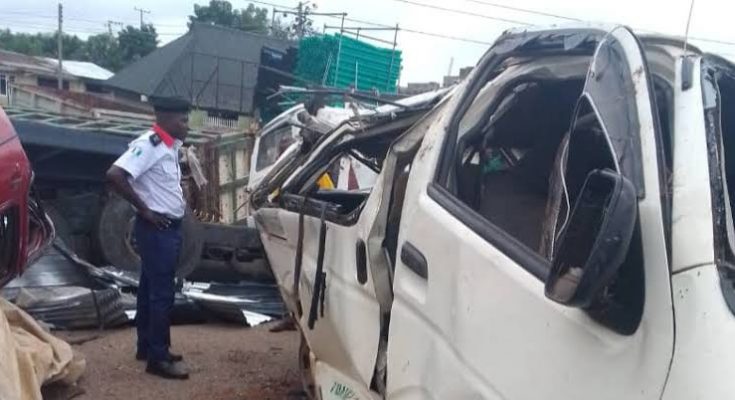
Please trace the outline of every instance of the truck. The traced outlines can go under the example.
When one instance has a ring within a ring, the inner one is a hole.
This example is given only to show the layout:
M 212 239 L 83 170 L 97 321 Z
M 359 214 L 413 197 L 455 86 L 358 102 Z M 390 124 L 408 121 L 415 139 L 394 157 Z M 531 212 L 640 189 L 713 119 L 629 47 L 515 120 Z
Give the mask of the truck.
M 735 241 L 733 217 L 735 65 L 719 56 L 705 53 L 678 38 L 634 34 L 628 27 L 584 24 L 561 27 L 533 27 L 507 31 L 494 43 L 467 78 L 430 109 L 408 109 L 355 123 L 344 123 L 322 137 L 314 146 L 275 166 L 252 193 L 251 202 L 260 237 L 283 298 L 302 336 L 300 362 L 306 392 L 315 399 L 695 399 L 728 399 L 735 388 L 730 372 L 735 362 L 735 348 L 729 343 L 735 332 Z M 345 154 L 354 154 L 379 174 L 370 190 L 325 190 L 318 185 L 318 178 Z
M 135 211 L 127 202 L 107 192 L 105 184 L 105 172 L 116 158 L 126 150 L 129 142 L 150 128 L 153 122 L 152 115 L 107 110 L 103 115 L 79 115 L 15 106 L 5 107 L 8 116 L 15 126 L 35 172 L 35 186 L 45 209 L 56 226 L 58 237 L 81 257 L 99 265 L 110 265 L 137 273 L 140 263 L 132 233 Z M 199 122 L 199 128 L 191 133 L 182 152 L 182 184 L 189 208 L 183 224 L 183 249 L 177 271 L 177 276 L 220 281 L 248 279 L 269 281 L 272 277 L 262 257 L 259 238 L 253 225 L 248 226 L 247 186 L 249 160 L 253 142 L 252 128 L 248 126 L 209 127 Z

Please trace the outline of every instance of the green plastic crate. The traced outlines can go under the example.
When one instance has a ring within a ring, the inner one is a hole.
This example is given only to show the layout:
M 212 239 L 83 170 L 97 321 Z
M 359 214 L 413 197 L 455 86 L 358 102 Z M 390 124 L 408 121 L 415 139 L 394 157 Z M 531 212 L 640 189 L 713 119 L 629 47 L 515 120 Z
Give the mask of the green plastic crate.
M 301 40 L 299 46 L 299 53 L 295 75 L 313 84 L 324 84 L 331 86 L 345 88 L 356 85 L 358 90 L 371 90 L 376 89 L 382 92 L 395 93 L 401 70 L 402 53 L 399 49 L 383 48 L 343 35 L 336 34 L 307 37 Z M 325 71 L 327 75 L 324 83 Z

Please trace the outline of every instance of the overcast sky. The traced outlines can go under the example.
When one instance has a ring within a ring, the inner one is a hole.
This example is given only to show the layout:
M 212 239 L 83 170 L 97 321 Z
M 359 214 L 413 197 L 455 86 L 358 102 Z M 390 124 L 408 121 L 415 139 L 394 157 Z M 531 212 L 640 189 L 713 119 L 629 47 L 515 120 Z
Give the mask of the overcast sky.
M 588 21 L 625 24 L 645 32 L 651 31 L 683 36 L 691 0 L 616 0 L 612 1 L 568 0 L 315 0 L 319 12 L 347 12 L 349 18 L 389 25 L 397 24 L 408 30 L 472 40 L 468 41 L 442 38 L 401 30 L 398 35 L 398 47 L 403 51 L 404 59 L 401 83 L 421 81 L 440 81 L 449 70 L 450 60 L 454 59 L 452 73 L 456 74 L 460 67 L 474 65 L 496 37 L 505 30 L 523 23 L 538 25 L 565 24 L 569 20 L 492 6 L 484 3 L 503 5 Z M 142 6 L 151 12 L 144 15 L 144 19 L 157 27 L 162 45 L 186 32 L 187 16 L 193 12 L 193 4 L 206 4 L 207 0 L 64 0 L 64 30 L 84 37 L 107 31 L 106 22 L 110 20 L 137 25 L 139 21 L 139 13 L 133 8 Z M 735 58 L 735 3 L 721 0 L 696 0 L 689 36 L 698 39 L 690 41 L 701 48 Z M 0 26 L 23 32 L 54 31 L 56 24 L 57 0 L 0 0 Z M 326 24 L 339 26 L 339 20 L 326 17 L 315 18 L 315 25 L 321 29 Z M 262 0 L 268 3 L 294 7 L 299 3 L 295 0 Z M 392 41 L 394 32 L 370 32 L 372 36 Z M 230 0 L 234 7 L 246 7 L 249 2 L 245 0 Z M 421 6 L 421 4 L 454 10 L 439 10 Z M 350 26 L 360 25 L 353 22 L 345 22 Z M 730 42 L 734 44 L 715 43 L 715 41 Z

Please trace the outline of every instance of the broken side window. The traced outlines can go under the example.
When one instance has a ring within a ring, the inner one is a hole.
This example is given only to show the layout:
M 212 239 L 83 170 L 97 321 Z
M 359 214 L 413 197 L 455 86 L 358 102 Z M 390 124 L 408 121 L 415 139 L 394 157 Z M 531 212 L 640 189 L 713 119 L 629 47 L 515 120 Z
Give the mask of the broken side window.
M 482 91 L 460 123 L 460 142 L 457 150 L 455 179 L 459 199 L 490 222 L 534 251 L 539 251 L 549 195 L 549 182 L 560 145 L 568 130 L 577 101 L 585 81 L 581 79 L 566 81 L 541 81 L 519 84 L 505 91 L 494 110 L 489 109 L 490 100 L 486 99 Z
M 336 213 L 345 216 L 359 211 L 369 195 L 379 172 L 376 160 L 370 159 L 356 150 L 352 149 L 338 155 L 320 169 L 309 179 L 300 192 L 305 193 L 309 198 L 331 203 Z
M 516 83 L 504 88 L 493 88 L 490 82 L 478 94 L 459 121 L 456 145 L 445 188 L 491 226 L 490 234 L 512 238 L 496 240 L 506 243 L 515 242 L 521 245 L 512 245 L 517 253 L 535 254 L 537 259 L 549 261 L 553 259 L 560 234 L 564 229 L 581 188 L 588 174 L 595 169 L 619 170 L 611 142 L 592 100 L 584 94 L 585 70 L 578 75 L 563 79 L 519 77 Z M 634 333 L 641 320 L 644 301 L 644 287 L 642 246 L 639 227 L 637 227 L 629 251 L 617 277 L 600 299 L 587 310 L 591 317 L 621 333 Z M 529 270 L 538 275 L 536 271 L 540 265 Z M 529 260 L 524 256 L 518 260 Z M 608 118 L 615 115 L 610 111 Z

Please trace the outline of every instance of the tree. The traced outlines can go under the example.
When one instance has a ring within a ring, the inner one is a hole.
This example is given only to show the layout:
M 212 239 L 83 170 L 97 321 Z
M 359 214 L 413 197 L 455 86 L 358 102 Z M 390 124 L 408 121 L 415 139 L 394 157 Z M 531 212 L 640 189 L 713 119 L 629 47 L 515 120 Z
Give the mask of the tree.
M 123 66 L 123 62 L 119 44 L 117 38 L 114 36 L 106 33 L 91 36 L 87 39 L 86 48 L 86 55 L 88 60 L 102 67 L 113 71 L 117 71 Z
M 8 29 L 0 31 L 0 47 L 12 51 L 33 56 L 50 57 L 57 57 L 57 40 L 58 34 L 40 33 L 33 34 L 21 33 L 13 33 Z M 78 37 L 65 34 L 63 38 L 64 57 L 71 59 L 84 59 L 85 55 L 85 42 Z
M 296 39 L 301 37 L 319 33 L 313 26 L 313 21 L 308 14 L 316 9 L 316 5 L 310 2 L 302 3 L 302 13 L 294 15 L 294 12 L 284 13 L 282 17 L 272 16 L 273 21 L 269 20 L 268 9 L 254 6 L 251 2 L 245 9 L 234 9 L 231 3 L 226 0 L 210 0 L 209 5 L 194 5 L 194 14 L 189 16 L 189 28 L 195 23 L 202 23 L 223 26 L 241 30 L 266 34 L 283 39 Z M 285 22 L 283 18 L 289 18 L 291 22 Z
M 146 24 L 139 29 L 132 26 L 128 26 L 119 32 L 117 40 L 119 48 L 120 56 L 123 66 L 136 61 L 150 53 L 157 48 L 157 34 L 153 24 Z
M 313 26 L 313 20 L 309 17 L 309 13 L 313 12 L 318 7 L 313 3 L 308 2 L 304 4 L 300 3 L 301 11 L 302 12 L 296 15 L 293 22 L 289 28 L 289 32 L 291 33 L 291 38 L 300 38 L 305 36 L 317 34 L 318 32 Z
M 269 32 L 268 10 L 265 8 L 259 8 L 250 3 L 247 8 L 237 10 L 233 8 L 231 3 L 226 0 L 210 0 L 209 5 L 194 5 L 194 15 L 190 15 L 188 24 L 191 29 L 192 23 L 202 23 L 223 26 L 246 31 L 261 33 L 265 34 Z

